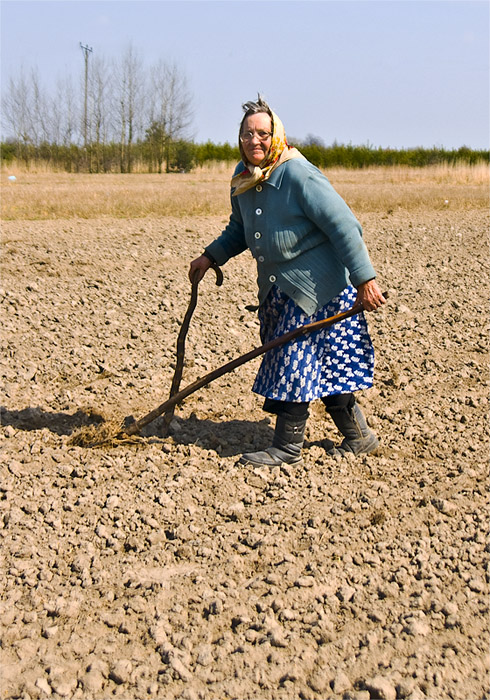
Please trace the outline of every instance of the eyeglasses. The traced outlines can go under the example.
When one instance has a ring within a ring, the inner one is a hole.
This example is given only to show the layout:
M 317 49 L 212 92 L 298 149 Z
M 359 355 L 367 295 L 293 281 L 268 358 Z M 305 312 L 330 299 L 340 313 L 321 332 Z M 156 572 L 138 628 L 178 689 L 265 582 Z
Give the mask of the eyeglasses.
M 267 139 L 271 137 L 272 133 L 268 131 L 262 130 L 256 131 L 249 131 L 243 132 L 240 136 L 240 142 L 248 142 L 252 141 L 255 136 L 262 142 L 266 141 Z

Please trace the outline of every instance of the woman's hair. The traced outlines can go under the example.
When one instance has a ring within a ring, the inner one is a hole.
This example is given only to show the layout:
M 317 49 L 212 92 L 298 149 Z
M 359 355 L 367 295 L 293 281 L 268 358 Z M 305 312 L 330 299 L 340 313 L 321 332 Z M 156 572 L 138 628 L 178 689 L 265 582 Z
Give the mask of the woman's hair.
M 256 101 L 248 101 L 241 106 L 245 113 L 240 124 L 239 132 L 243 131 L 242 130 L 243 124 L 245 119 L 253 114 L 264 113 L 268 114 L 273 121 L 273 114 L 271 109 L 267 103 L 259 93 Z

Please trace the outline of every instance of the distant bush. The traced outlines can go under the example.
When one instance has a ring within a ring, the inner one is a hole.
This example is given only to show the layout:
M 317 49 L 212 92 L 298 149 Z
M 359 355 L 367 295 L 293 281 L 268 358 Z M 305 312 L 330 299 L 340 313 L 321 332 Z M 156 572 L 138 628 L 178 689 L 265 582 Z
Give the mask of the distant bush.
M 214 144 L 209 141 L 204 144 L 196 145 L 196 160 L 198 165 L 202 165 L 207 162 L 213 161 L 218 162 L 225 162 L 230 163 L 240 161 L 240 154 L 238 146 L 234 147 L 227 143 L 223 144 Z
M 196 147 L 193 143 L 181 140 L 173 144 L 172 155 L 170 159 L 170 170 L 182 172 L 189 172 L 194 168 L 196 161 Z
M 8 165 L 10 163 L 15 159 L 16 155 L 16 151 L 15 144 L 8 142 L 1 144 L 1 155 L 2 165 L 4 164 Z

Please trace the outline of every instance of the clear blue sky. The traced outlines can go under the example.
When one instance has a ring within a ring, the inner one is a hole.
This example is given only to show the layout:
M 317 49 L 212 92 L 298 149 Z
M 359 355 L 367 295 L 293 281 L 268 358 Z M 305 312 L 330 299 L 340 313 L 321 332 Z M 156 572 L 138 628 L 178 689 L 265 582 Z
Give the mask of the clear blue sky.
M 119 58 L 130 43 L 148 66 L 161 58 L 174 61 L 188 76 L 195 107 L 194 140 L 235 143 L 242 103 L 262 92 L 283 120 L 288 136 L 300 139 L 311 133 L 329 144 L 333 141 L 395 148 L 440 146 L 451 149 L 466 145 L 475 148 L 489 148 L 489 4 L 488 0 L 277 0 L 273 1 L 153 0 L 1 0 L 1 77 L 3 90 L 10 76 L 35 66 L 46 87 L 63 75 L 82 76 L 83 56 L 79 43 L 89 44 L 100 57 Z

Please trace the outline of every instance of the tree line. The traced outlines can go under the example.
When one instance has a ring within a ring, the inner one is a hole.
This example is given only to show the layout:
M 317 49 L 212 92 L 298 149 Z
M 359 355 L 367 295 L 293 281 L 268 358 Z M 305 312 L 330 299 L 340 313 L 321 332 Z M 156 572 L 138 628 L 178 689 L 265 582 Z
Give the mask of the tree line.
M 374 147 L 368 144 L 358 146 L 334 143 L 328 147 L 313 139 L 307 139 L 303 143 L 299 143 L 298 146 L 305 157 L 320 168 L 344 167 L 354 169 L 375 166 L 397 166 L 420 167 L 442 164 L 454 165 L 459 164 L 473 165 L 483 162 L 489 162 L 490 156 L 490 150 L 475 150 L 465 146 L 451 150 L 437 147 L 429 148 L 418 147 L 414 148 L 400 149 Z
M 32 160 L 48 161 L 52 166 L 74 171 L 103 172 L 132 172 L 135 162 L 143 158 L 151 170 L 157 172 L 171 169 L 175 145 L 188 139 L 193 117 L 193 100 L 186 75 L 176 63 L 160 60 L 146 69 L 139 54 L 129 45 L 118 60 L 111 60 L 85 52 L 85 70 L 76 82 L 69 76 L 59 78 L 52 92 L 45 90 L 37 70 L 20 71 L 18 75 L 10 78 L 2 93 L 2 128 L 11 136 L 2 145 L 2 156 L 4 160 L 14 157 L 28 166 Z
M 122 159 L 123 144 L 115 142 L 104 144 L 88 144 L 87 148 L 74 144 L 67 146 L 49 143 L 42 143 L 36 146 L 9 140 L 1 144 L 2 165 L 7 166 L 15 160 L 22 161 L 27 169 L 32 164 L 43 164 L 54 170 L 70 172 L 90 172 L 107 173 L 134 172 L 161 173 L 163 160 L 155 155 L 155 145 L 145 140 L 137 140 L 131 144 L 131 163 Z M 319 168 L 327 169 L 337 167 L 356 169 L 378 166 L 397 166 L 420 167 L 442 164 L 456 165 L 461 164 L 473 165 L 490 161 L 490 153 L 486 150 L 473 150 L 465 146 L 452 150 L 438 148 L 388 149 L 338 144 L 327 146 L 313 146 L 296 142 L 295 144 L 307 159 Z M 189 172 L 196 167 L 215 162 L 237 163 L 240 159 L 239 147 L 228 144 L 215 144 L 211 142 L 199 144 L 183 139 L 166 144 L 164 172 Z
M 237 145 L 192 142 L 191 133 L 193 114 L 193 99 L 186 76 L 176 63 L 159 60 L 147 69 L 131 44 L 116 61 L 85 52 L 85 69 L 76 81 L 69 77 L 60 78 L 51 92 L 45 89 L 37 71 L 33 69 L 27 73 L 22 69 L 16 77 L 10 78 L 2 93 L 2 124 L 4 131 L 10 135 L 1 145 L 2 165 L 21 161 L 27 169 L 34 163 L 69 172 L 115 173 L 187 171 L 211 161 L 232 163 L 241 159 Z M 334 144 L 326 146 L 320 138 L 309 135 L 303 140 L 290 139 L 311 162 L 321 168 L 343 167 L 354 168 L 401 165 L 418 167 L 443 163 L 459 163 L 472 164 L 489 160 L 489 151 L 471 149 L 465 146 L 455 150 L 418 148 L 404 149 L 376 148 L 370 145 Z

